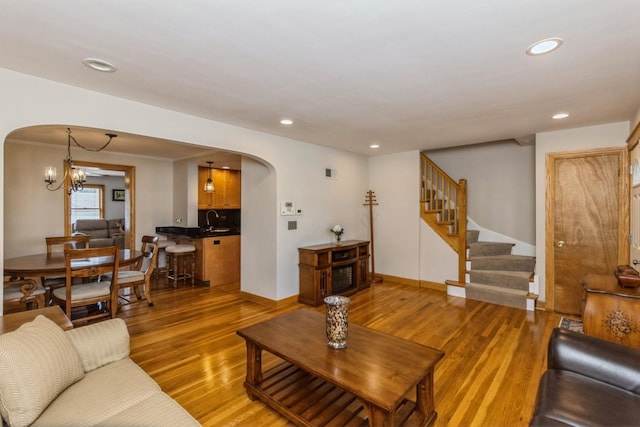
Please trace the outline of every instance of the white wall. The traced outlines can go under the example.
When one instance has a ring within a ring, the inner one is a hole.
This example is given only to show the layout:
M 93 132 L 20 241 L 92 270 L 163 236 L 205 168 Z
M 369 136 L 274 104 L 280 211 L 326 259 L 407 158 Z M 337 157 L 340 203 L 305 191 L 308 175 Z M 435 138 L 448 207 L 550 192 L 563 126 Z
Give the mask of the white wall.
M 545 220 L 546 199 L 545 195 L 546 187 L 546 154 L 551 153 L 581 151 L 590 149 L 622 146 L 626 146 L 626 140 L 629 135 L 629 121 L 595 126 L 552 132 L 541 133 L 536 135 L 536 270 L 539 280 L 539 301 L 546 301 L 545 278 L 546 259 L 545 254 L 546 235 Z
M 112 190 L 117 189 L 124 189 L 124 177 L 112 176 L 102 176 L 98 177 L 94 176 L 87 176 L 87 184 L 102 185 L 104 186 L 104 218 L 109 219 L 113 219 L 124 218 L 125 208 L 125 201 L 112 201 Z
M 286 220 L 282 218 L 271 219 L 267 214 L 264 227 L 275 227 L 276 268 L 268 271 L 248 273 L 253 267 L 251 261 L 263 256 L 262 246 L 244 242 L 241 270 L 244 288 L 260 290 L 256 294 L 273 299 L 284 298 L 298 293 L 297 247 L 332 240 L 328 228 L 338 222 L 346 228 L 345 238 L 361 238 L 366 236 L 366 230 L 362 221 L 362 203 L 368 187 L 368 162 L 366 157 L 246 129 L 126 100 L 6 70 L 0 68 L 0 138 L 3 142 L 10 132 L 21 127 L 45 124 L 59 124 L 97 128 L 155 137 L 209 147 L 216 147 L 250 155 L 271 165 L 276 174 L 275 200 L 271 203 L 271 209 L 277 209 L 281 200 L 292 200 L 305 210 L 300 218 L 298 232 L 285 231 Z M 136 176 L 137 192 L 145 199 L 136 203 L 136 226 L 140 233 L 144 230 L 142 213 L 137 210 L 144 205 L 161 208 L 152 196 L 167 188 L 159 189 L 156 182 L 146 182 Z M 44 186 L 40 172 L 50 161 L 50 156 L 43 155 L 42 165 L 36 165 L 31 161 L 25 170 L 35 172 L 28 188 L 40 189 Z M 4 252 L 23 253 L 24 241 L 5 241 L 4 230 L 2 234 Z M 243 211 L 243 219 L 256 217 L 254 221 L 247 220 L 246 224 L 256 224 L 265 219 L 264 212 Z M 26 206 L 29 211 L 43 211 L 38 204 L 58 194 L 32 198 L 37 206 Z M 323 173 L 326 166 L 338 170 L 338 179 L 326 180 Z M 13 206 L 8 199 L 2 201 L 2 219 Z M 53 227 L 63 222 L 61 214 L 53 213 L 58 218 L 46 221 Z M 250 230 L 243 222 L 243 233 L 258 234 L 263 230 Z M 48 234 L 48 227 L 41 227 L 41 238 Z M 107 153 L 98 153 L 100 159 L 107 159 Z M 173 216 L 169 214 L 161 219 L 163 223 Z M 255 180 L 243 172 L 243 179 Z M 4 165 L 4 149 L 0 163 Z
M 514 141 L 470 145 L 426 152 L 425 154 L 456 181 L 468 179 L 468 216 L 482 227 L 530 244 L 535 243 L 535 147 L 531 145 L 520 145 Z
M 420 276 L 420 241 L 419 170 L 420 160 L 418 151 L 410 151 L 402 153 L 372 157 L 369 162 L 370 187 L 375 193 L 379 205 L 374 208 L 374 227 L 376 272 L 383 274 L 418 280 Z

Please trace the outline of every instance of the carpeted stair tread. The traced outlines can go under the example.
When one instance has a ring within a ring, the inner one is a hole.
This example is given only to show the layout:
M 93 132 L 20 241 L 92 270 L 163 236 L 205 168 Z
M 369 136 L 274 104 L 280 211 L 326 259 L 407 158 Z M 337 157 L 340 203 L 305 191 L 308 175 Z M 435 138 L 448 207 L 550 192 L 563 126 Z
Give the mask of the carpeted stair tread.
M 465 287 L 466 298 L 481 301 L 517 308 L 526 309 L 527 305 L 527 301 L 528 291 L 517 290 L 488 285 L 472 283 L 468 283 Z
M 478 242 L 479 236 L 479 230 L 467 230 L 466 233 L 467 240 L 467 244 Z
M 468 256 L 471 257 L 483 256 L 506 255 L 510 255 L 512 249 L 515 245 L 513 243 L 501 242 L 491 242 L 480 241 L 472 243 L 468 243 L 468 249 L 469 247 Z
M 471 258 L 471 270 L 493 270 L 516 271 L 525 271 L 533 273 L 535 268 L 535 256 L 511 255 L 494 255 L 492 256 L 483 256 Z
M 495 286 L 524 291 L 529 291 L 529 284 L 532 274 L 532 273 L 524 271 L 482 270 L 471 270 L 469 273 L 470 281 L 477 284 L 482 284 Z

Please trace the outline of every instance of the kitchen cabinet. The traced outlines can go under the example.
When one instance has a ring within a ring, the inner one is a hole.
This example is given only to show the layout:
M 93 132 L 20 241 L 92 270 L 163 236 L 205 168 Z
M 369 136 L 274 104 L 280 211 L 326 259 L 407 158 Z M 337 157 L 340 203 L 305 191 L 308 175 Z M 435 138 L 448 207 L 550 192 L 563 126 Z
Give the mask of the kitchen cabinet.
M 316 306 L 323 303 L 325 297 L 331 295 L 341 295 L 348 296 L 370 286 L 369 273 L 369 241 L 352 240 L 339 243 L 324 244 L 299 248 L 299 283 L 300 289 L 298 302 Z
M 198 239 L 194 239 L 194 243 L 197 251 L 196 262 L 196 276 L 199 280 L 207 282 L 208 280 L 210 286 L 216 286 L 237 283 L 240 281 L 240 235 L 212 237 Z
M 209 176 L 209 169 L 204 167 L 199 167 L 198 172 L 198 209 L 232 209 L 241 207 L 241 171 L 232 170 L 212 169 L 212 178 L 215 188 L 215 193 L 205 193 L 204 186 Z

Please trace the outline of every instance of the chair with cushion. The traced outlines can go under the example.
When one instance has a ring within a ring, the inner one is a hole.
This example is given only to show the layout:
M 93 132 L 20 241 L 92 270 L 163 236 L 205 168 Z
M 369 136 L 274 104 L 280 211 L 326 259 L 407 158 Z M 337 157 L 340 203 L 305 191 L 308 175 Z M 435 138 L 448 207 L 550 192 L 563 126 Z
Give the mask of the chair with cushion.
M 78 235 L 76 236 L 67 236 L 45 237 L 45 239 L 47 250 L 47 255 L 51 255 L 59 249 L 62 251 L 65 249 L 74 249 L 89 248 L 90 236 Z M 66 277 L 62 276 L 60 277 L 41 277 L 41 282 L 46 291 L 46 304 L 50 304 L 51 300 L 51 296 L 53 289 L 65 286 Z
M 119 263 L 119 248 L 115 246 L 100 248 L 78 249 L 65 249 L 66 280 L 65 287 L 54 289 L 53 294 L 53 301 L 63 306 L 66 314 L 74 324 L 104 317 L 115 317 L 117 309 L 117 274 Z M 102 258 L 105 262 L 89 264 L 85 261 L 90 258 Z M 100 275 L 111 274 L 112 281 L 99 280 Z M 84 310 L 77 310 L 72 316 L 72 310 L 79 307 L 84 307 Z M 83 279 L 81 283 L 76 283 L 79 278 Z
M 166 260 L 166 278 L 167 282 L 172 281 L 174 287 L 177 287 L 178 281 L 181 280 L 190 280 L 192 287 L 195 283 L 195 260 L 196 246 L 189 244 L 178 244 L 176 245 L 172 245 L 165 248 Z
M 126 270 L 118 271 L 118 276 L 117 281 L 118 285 L 118 289 L 124 289 L 126 288 L 133 289 L 138 300 L 142 299 L 139 287 L 143 287 L 146 300 L 149 306 L 153 305 L 150 288 L 150 281 L 155 267 L 158 254 L 158 237 L 154 236 L 144 235 L 142 239 L 141 251 L 143 255 L 136 263 L 133 270 Z M 107 274 L 102 276 L 104 280 L 111 281 L 111 275 Z
M 36 283 L 34 280 L 25 278 L 21 279 L 11 279 L 5 278 L 4 285 L 3 302 L 10 305 L 24 305 L 27 310 L 32 308 L 34 301 L 39 309 L 45 307 L 45 291 L 44 287 Z

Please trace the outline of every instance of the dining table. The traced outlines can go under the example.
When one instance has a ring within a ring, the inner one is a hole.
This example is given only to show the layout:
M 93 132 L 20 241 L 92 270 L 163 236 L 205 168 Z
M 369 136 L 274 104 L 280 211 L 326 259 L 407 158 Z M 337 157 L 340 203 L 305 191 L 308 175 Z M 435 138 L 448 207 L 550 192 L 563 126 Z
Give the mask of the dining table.
M 4 259 L 4 276 L 19 277 L 52 277 L 64 276 L 66 273 L 66 268 L 64 252 L 54 252 L 50 253 L 40 253 Z M 143 255 L 141 251 L 130 249 L 120 249 L 120 255 L 119 266 L 124 267 L 132 265 L 138 261 Z M 113 257 L 110 256 L 106 257 L 95 257 L 78 260 L 72 262 L 72 267 L 82 267 L 104 265 L 108 265 L 113 263 Z

